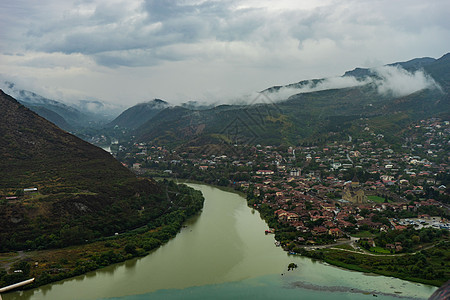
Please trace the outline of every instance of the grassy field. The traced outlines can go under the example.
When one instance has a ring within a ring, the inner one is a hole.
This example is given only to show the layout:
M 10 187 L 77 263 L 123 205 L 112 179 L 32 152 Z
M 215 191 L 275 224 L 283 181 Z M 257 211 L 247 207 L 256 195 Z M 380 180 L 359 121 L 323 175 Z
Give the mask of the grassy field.
M 374 237 L 375 235 L 369 231 L 362 231 L 355 234 L 353 234 L 350 236 L 361 238 Z
M 331 248 L 334 248 L 348 250 L 356 251 L 353 247 L 348 244 L 341 244 L 343 245 L 338 245 Z
M 382 254 L 391 254 L 390 250 L 385 249 L 380 247 L 371 247 L 369 250 L 370 252 Z
M 377 203 L 384 203 L 385 199 L 381 197 L 374 195 L 369 195 L 367 196 L 368 200 L 370 200 Z

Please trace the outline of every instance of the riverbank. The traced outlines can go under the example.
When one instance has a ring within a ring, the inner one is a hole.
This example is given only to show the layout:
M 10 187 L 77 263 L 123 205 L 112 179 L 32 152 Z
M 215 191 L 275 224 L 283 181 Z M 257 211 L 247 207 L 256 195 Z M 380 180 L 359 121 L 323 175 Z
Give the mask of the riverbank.
M 407 268 L 410 266 L 408 262 L 412 263 L 413 257 L 408 259 L 403 262 L 398 261 L 398 257 L 387 257 L 387 259 L 382 259 L 378 256 L 374 257 L 376 260 L 370 260 L 366 254 L 354 254 L 353 257 L 342 251 L 331 249 L 327 249 L 326 251 L 322 251 L 324 255 L 323 261 L 331 265 L 360 272 L 377 274 L 390 277 L 394 277 L 405 280 L 439 287 L 447 281 L 445 277 L 440 280 L 435 280 L 411 276 L 411 271 Z M 349 262 L 349 258 L 358 264 L 352 263 L 346 263 L 345 261 Z M 436 267 L 437 263 L 432 266 L 428 266 L 427 268 L 432 267 Z M 442 265 L 438 267 L 442 272 Z M 398 271 L 393 271 L 397 268 Z
M 112 298 L 124 300 L 149 299 L 201 299 L 214 297 L 224 299 L 244 298 L 249 299 L 296 299 L 301 298 L 318 300 L 327 298 L 359 300 L 373 298 L 362 294 L 354 294 L 344 291 L 331 294 L 326 288 L 338 286 L 348 289 L 358 289 L 367 293 L 371 292 L 391 294 L 401 293 L 407 299 L 426 299 L 435 291 L 434 287 L 416 284 L 393 278 L 381 276 L 372 276 L 335 267 L 301 256 L 289 256 L 281 248 L 274 245 L 274 235 L 264 235 L 267 225 L 257 212 L 247 206 L 245 199 L 234 193 L 225 192 L 210 186 L 190 184 L 191 187 L 201 191 L 205 198 L 205 202 L 201 215 L 188 220 L 185 226 L 175 238 L 145 257 L 130 260 L 91 272 L 85 275 L 30 290 L 5 294 L 3 300 L 48 300 L 71 299 L 95 300 Z M 323 287 L 323 292 L 290 285 L 292 281 Z M 288 272 L 287 267 L 292 263 L 298 265 L 297 269 Z M 383 299 L 395 300 L 395 297 L 382 297 Z M 235 289 L 237 284 L 242 289 Z
M 241 191 L 235 189 L 231 187 L 215 185 L 213 184 L 200 181 L 196 180 L 179 178 L 167 177 L 168 178 L 162 177 L 153 177 L 151 178 L 157 181 L 158 181 L 166 179 L 167 180 L 172 180 L 176 182 L 177 183 L 186 183 L 199 184 L 211 186 L 220 190 L 237 194 L 245 198 L 246 198 L 247 194 Z
M 63 248 L 29 251 L 22 251 L 15 253 L 0 253 L 0 287 L 9 285 L 30 278 L 36 278 L 35 282 L 22 289 L 29 289 L 64 279 L 76 276 L 114 264 L 138 257 L 142 257 L 147 255 L 176 236 L 186 221 L 200 212 L 203 206 L 204 198 L 200 192 L 186 186 L 179 187 L 177 190 L 181 196 L 176 200 L 172 197 L 173 202 L 178 202 L 177 207 L 164 213 L 159 217 L 154 219 L 145 226 L 108 237 L 103 237 L 91 243 Z
M 370 273 L 397 278 L 413 282 L 436 286 L 440 286 L 449 280 L 450 276 L 448 257 L 448 249 L 450 249 L 450 242 L 447 236 L 438 242 L 431 247 L 412 253 L 391 254 L 387 255 L 353 251 L 342 249 L 335 249 L 331 247 L 324 246 L 308 247 L 313 249 L 307 250 L 305 246 L 296 245 L 294 241 L 286 242 L 286 240 L 281 240 L 279 236 L 275 235 L 275 237 L 281 244 L 284 250 L 291 254 L 304 256 L 319 260 L 338 267 L 359 272 Z
M 368 253 L 348 253 L 334 249 L 320 249 L 320 247 L 312 251 L 300 250 L 299 246 L 295 249 L 293 240 L 289 246 L 281 240 L 279 235 L 275 234 L 275 238 L 283 245 L 284 250 L 289 253 L 299 253 L 305 256 L 323 261 L 335 266 L 355 271 L 370 273 L 394 277 L 410 281 L 436 286 L 440 286 L 450 278 L 448 262 L 443 254 L 447 252 L 450 247 L 450 243 L 447 238 L 435 244 L 435 249 L 429 249 L 410 254 L 406 253 L 384 257 L 382 265 L 373 260 Z M 248 196 L 247 195 L 230 187 L 223 187 L 215 185 L 210 185 L 223 190 L 235 192 L 244 197 Z M 267 224 L 269 220 L 264 214 L 260 214 Z M 252 208 L 259 209 L 251 205 L 248 205 Z M 427 257 L 423 258 L 424 253 Z M 413 276 L 418 274 L 422 276 Z
M 412 253 L 406 253 L 387 255 L 372 255 L 369 253 L 352 253 L 336 249 L 315 247 L 317 249 L 308 251 L 295 244 L 292 240 L 290 244 L 284 243 L 276 233 L 275 238 L 283 245 L 283 249 L 289 253 L 295 253 L 325 262 L 338 267 L 359 272 L 370 273 L 387 276 L 424 284 L 436 286 L 440 286 L 450 279 L 450 266 L 446 258 L 446 254 L 450 248 L 450 242 L 447 237 L 436 243 L 431 247 Z M 224 187 L 191 180 L 182 180 L 178 179 L 178 181 L 182 181 L 209 185 L 224 191 L 236 193 L 246 198 L 247 195 L 230 187 Z M 268 225 L 268 220 L 260 211 L 260 215 Z M 257 207 L 250 205 L 248 206 L 257 210 Z

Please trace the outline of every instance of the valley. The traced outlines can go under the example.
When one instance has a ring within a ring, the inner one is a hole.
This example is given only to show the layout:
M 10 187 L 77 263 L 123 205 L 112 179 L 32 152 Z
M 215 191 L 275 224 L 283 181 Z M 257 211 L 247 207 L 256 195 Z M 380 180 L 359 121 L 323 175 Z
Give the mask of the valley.
M 0 1 L 0 300 L 53 300 L 236 299 L 387 300 L 406 299 L 437 300 L 450 298 L 450 51 L 450 1 L 357 1 L 347 0 L 329 1 L 105 0 Z
M 394 87 L 384 93 L 386 71 L 359 69 L 347 72 L 334 81 L 353 81 L 353 86 L 338 87 L 331 79 L 310 80 L 266 89 L 249 102 L 211 106 L 190 102 L 174 106 L 163 100 L 155 99 L 109 115 L 88 114 L 81 106 L 74 108 L 27 91 L 13 90 L 23 99 L 19 102 L 2 92 L 0 106 L 4 119 L 0 131 L 0 153 L 2 160 L 0 186 L 0 287 L 32 277 L 37 279 L 29 288 L 80 275 L 137 257 L 146 257 L 178 236 L 184 225 L 201 212 L 204 198 L 197 190 L 175 183 L 179 179 L 221 187 L 245 195 L 248 207 L 259 214 L 267 225 L 266 235 L 274 235 L 275 243 L 292 257 L 317 260 L 352 270 L 390 276 L 439 287 L 450 278 L 449 251 L 449 150 L 450 127 L 449 69 L 450 55 L 446 54 L 438 59 L 417 59 L 385 66 L 391 72 L 408 72 L 409 76 L 423 76 L 427 83 L 423 88 L 398 94 Z M 96 103 L 99 113 L 103 104 Z
M 122 145 L 117 157 L 136 173 L 151 177 L 166 177 L 198 181 L 225 187 L 230 187 L 247 195 L 248 205 L 258 210 L 266 221 L 282 247 L 290 253 L 297 253 L 356 270 L 374 272 L 439 285 L 449 279 L 447 261 L 450 226 L 449 222 L 448 165 L 442 163 L 446 154 L 446 145 L 450 132 L 450 123 L 436 119 L 427 119 L 411 125 L 402 131 L 405 141 L 403 146 L 393 147 L 379 134 L 374 134 L 363 119 L 358 134 L 343 140 L 329 140 L 321 146 L 286 147 L 272 146 L 243 146 L 235 145 L 230 148 L 210 148 L 210 156 L 191 147 L 172 150 L 142 143 Z M 414 265 L 421 252 L 428 254 L 423 262 L 428 268 L 404 268 L 398 259 L 408 257 L 411 261 L 403 260 L 408 265 Z M 359 242 L 343 250 L 351 250 L 358 255 L 352 255 L 334 247 L 321 247 L 345 241 L 349 241 L 355 237 Z M 375 254 L 390 254 L 384 260 L 385 267 L 373 267 L 374 262 L 362 262 Z M 416 223 L 410 220 L 416 217 Z

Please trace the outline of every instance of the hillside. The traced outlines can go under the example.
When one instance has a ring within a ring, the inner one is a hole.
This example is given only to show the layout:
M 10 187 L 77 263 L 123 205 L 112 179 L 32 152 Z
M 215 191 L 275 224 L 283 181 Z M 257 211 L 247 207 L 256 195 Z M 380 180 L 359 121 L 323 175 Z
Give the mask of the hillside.
M 123 112 L 116 118 L 107 125 L 107 127 L 111 127 L 118 126 L 122 128 L 133 129 L 137 128 L 151 119 L 157 114 L 164 109 L 170 106 L 168 103 L 162 100 L 158 99 L 153 100 L 148 102 L 138 104 L 134 106 L 129 108 Z
M 398 126 L 423 118 L 440 115 L 447 115 L 450 111 L 450 54 L 437 59 L 423 58 L 388 65 L 384 71 L 357 68 L 341 77 L 341 81 L 350 76 L 355 77 L 356 86 L 337 88 L 326 87 L 332 85 L 328 79 L 307 80 L 284 86 L 277 86 L 266 89 L 260 94 L 264 103 L 245 105 L 225 105 L 203 110 L 194 110 L 183 107 L 165 109 L 138 128 L 132 133 L 138 141 L 169 145 L 181 145 L 185 144 L 201 146 L 207 141 L 216 144 L 297 144 L 310 141 L 325 139 L 328 134 L 340 134 L 344 136 L 350 132 L 357 119 L 367 118 L 367 124 L 375 126 L 379 133 L 387 134 L 391 139 L 395 134 Z M 284 88 L 297 93 L 282 101 L 272 101 Z M 421 82 L 424 88 L 414 91 L 414 85 Z M 407 80 L 412 81 L 406 85 Z
M 64 131 L 33 112 L 0 90 L 0 112 L 2 119 L 0 126 L 0 189 L 0 250 L 58 247 L 73 244 L 82 243 L 87 240 L 144 225 L 167 210 L 170 204 L 162 187 L 154 181 L 137 179 L 134 174 L 124 167 L 108 153 Z M 28 188 L 37 188 L 37 192 L 23 191 Z

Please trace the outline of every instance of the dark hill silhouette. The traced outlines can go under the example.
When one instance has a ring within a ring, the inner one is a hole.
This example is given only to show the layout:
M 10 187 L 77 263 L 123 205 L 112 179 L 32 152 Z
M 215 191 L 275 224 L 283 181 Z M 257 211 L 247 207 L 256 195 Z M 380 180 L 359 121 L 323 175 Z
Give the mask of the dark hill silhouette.
M 105 151 L 82 140 L 64 131 L 24 106 L 0 90 L 0 113 L 2 117 L 0 125 L 0 251 L 4 250 L 46 247 L 56 247 L 79 243 L 101 236 L 114 234 L 114 232 L 144 225 L 151 219 L 160 215 L 167 205 L 162 188 L 154 181 L 137 179 L 135 175 Z M 26 188 L 37 188 L 39 192 L 23 193 Z M 139 212 L 144 206 L 145 212 Z

